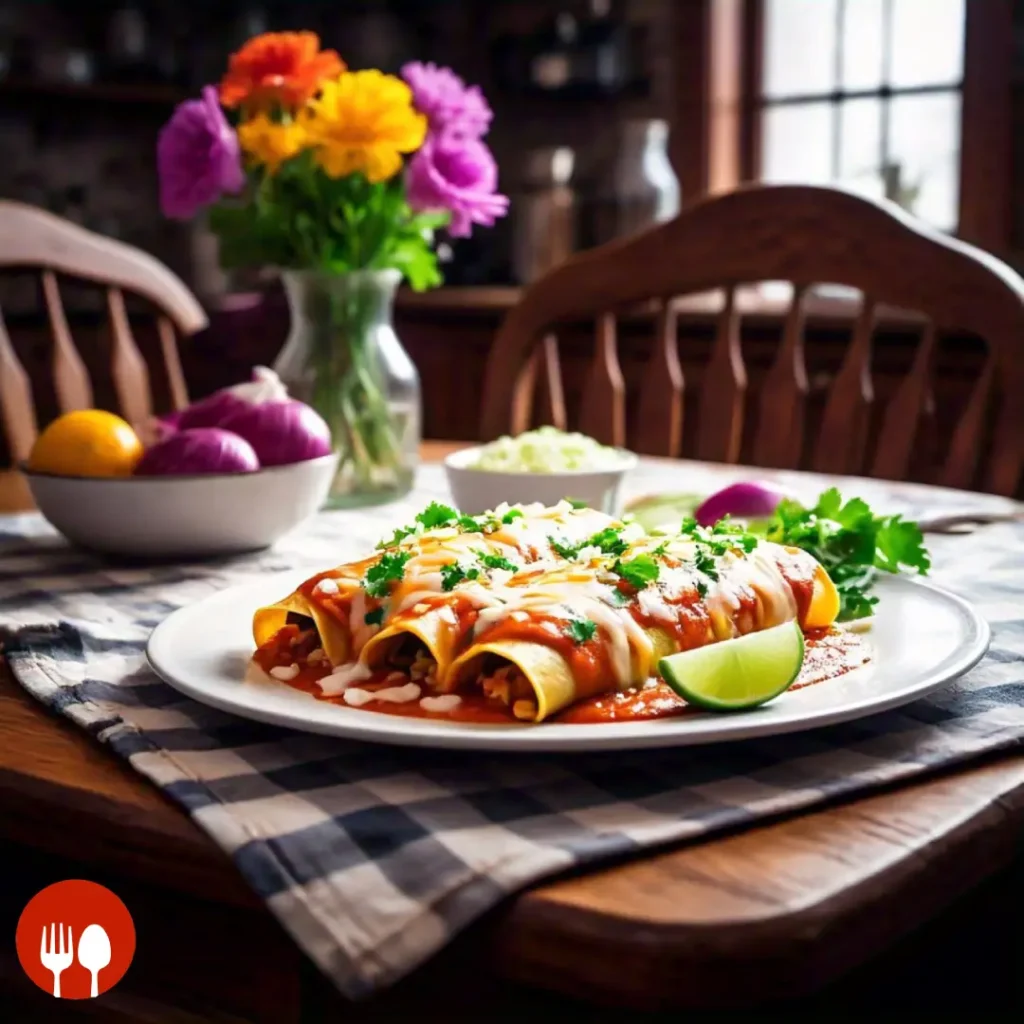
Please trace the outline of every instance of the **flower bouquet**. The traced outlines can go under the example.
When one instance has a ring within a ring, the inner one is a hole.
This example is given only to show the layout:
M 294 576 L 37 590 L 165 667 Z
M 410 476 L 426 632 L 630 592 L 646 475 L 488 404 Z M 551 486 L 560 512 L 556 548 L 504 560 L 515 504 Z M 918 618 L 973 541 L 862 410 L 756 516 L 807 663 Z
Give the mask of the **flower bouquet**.
M 206 86 L 200 98 L 180 104 L 157 141 L 161 205 L 166 216 L 186 220 L 205 210 L 225 266 L 269 266 L 281 269 L 292 310 L 292 331 L 275 367 L 291 389 L 325 416 L 342 456 L 333 504 L 358 504 L 398 496 L 410 487 L 419 439 L 419 389 L 415 371 L 390 328 L 394 288 L 403 278 L 417 291 L 441 284 L 434 246 L 436 232 L 444 228 L 453 237 L 468 236 L 475 225 L 489 226 L 508 211 L 508 198 L 497 192 L 497 165 L 484 140 L 493 115 L 479 88 L 469 87 L 451 70 L 424 63 L 407 63 L 398 78 L 375 70 L 349 70 L 335 51 L 322 49 L 315 33 L 269 33 L 254 38 L 233 55 L 219 87 Z

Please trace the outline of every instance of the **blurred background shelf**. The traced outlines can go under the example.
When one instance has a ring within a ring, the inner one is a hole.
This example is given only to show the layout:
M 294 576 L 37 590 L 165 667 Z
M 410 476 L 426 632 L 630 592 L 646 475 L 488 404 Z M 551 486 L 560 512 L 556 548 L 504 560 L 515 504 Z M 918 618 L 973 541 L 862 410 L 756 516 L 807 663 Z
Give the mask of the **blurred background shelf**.
M 0 99 L 38 99 L 42 100 L 61 99 L 89 102 L 156 105 L 162 107 L 170 107 L 187 98 L 188 94 L 181 88 L 160 83 L 76 82 L 47 81 L 23 78 L 0 78 Z

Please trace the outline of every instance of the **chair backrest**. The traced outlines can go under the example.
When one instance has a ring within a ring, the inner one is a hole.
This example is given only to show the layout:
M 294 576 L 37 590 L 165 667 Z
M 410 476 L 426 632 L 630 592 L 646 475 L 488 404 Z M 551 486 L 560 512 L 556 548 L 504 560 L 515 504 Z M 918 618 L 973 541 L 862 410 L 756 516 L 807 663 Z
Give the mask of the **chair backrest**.
M 43 295 L 52 336 L 51 378 L 61 412 L 92 406 L 93 386 L 84 363 L 74 344 L 61 299 L 58 274 L 97 283 L 104 288 L 111 335 L 110 370 L 122 414 L 129 422 L 140 426 L 153 412 L 148 368 L 133 336 L 125 305 L 125 291 L 140 296 L 158 309 L 156 325 L 172 401 L 177 409 L 187 404 L 188 398 L 177 346 L 176 331 L 189 335 L 207 326 L 206 314 L 190 290 L 169 268 L 139 249 L 99 235 L 38 208 L 11 201 L 0 201 L 0 269 L 28 268 L 40 270 Z M 0 312 L 0 419 L 14 463 L 25 459 L 39 430 L 30 379 L 14 350 Z
M 503 322 L 492 349 L 484 386 L 481 430 L 484 440 L 528 426 L 532 391 L 539 372 L 558 360 L 550 331 L 557 322 L 594 316 L 598 342 L 585 385 L 579 428 L 608 443 L 625 443 L 625 389 L 618 359 L 615 310 L 655 299 L 660 309 L 656 347 L 645 374 L 634 447 L 651 454 L 680 454 L 684 386 L 671 299 L 722 288 L 725 296 L 700 393 L 696 454 L 701 459 L 734 463 L 739 457 L 748 382 L 740 341 L 737 286 L 766 281 L 792 281 L 794 291 L 777 355 L 762 388 L 753 445 L 755 463 L 785 468 L 799 466 L 806 443 L 811 467 L 820 471 L 900 478 L 908 474 L 917 426 L 928 404 L 937 331 L 961 331 L 980 336 L 988 344 L 988 355 L 956 425 L 939 477 L 948 486 L 971 487 L 981 460 L 988 490 L 1014 494 L 1024 465 L 1024 280 L 995 257 L 930 229 L 889 203 L 876 203 L 837 189 L 802 186 L 752 186 L 693 204 L 670 222 L 575 256 L 531 285 Z M 830 388 L 816 439 L 806 437 L 807 376 L 804 351 L 804 313 L 809 288 L 824 283 L 853 287 L 863 295 L 860 312 L 841 367 Z M 881 304 L 921 313 L 926 321 L 913 365 L 884 409 L 874 445 L 868 451 L 874 324 Z M 561 394 L 549 395 L 549 409 L 564 419 Z

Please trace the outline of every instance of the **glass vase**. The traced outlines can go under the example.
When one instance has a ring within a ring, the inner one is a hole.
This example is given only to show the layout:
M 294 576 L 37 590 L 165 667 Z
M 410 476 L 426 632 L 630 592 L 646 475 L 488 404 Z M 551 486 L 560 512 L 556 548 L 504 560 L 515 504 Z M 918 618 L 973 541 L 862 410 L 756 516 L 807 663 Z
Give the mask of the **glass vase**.
M 392 329 L 393 296 L 401 278 L 397 270 L 359 271 L 343 274 L 295 270 L 282 273 L 291 315 L 291 331 L 274 368 L 293 396 L 313 406 L 326 419 L 341 457 L 326 507 L 339 508 L 375 505 L 396 499 L 410 491 L 418 460 L 421 414 L 420 386 L 417 371 Z

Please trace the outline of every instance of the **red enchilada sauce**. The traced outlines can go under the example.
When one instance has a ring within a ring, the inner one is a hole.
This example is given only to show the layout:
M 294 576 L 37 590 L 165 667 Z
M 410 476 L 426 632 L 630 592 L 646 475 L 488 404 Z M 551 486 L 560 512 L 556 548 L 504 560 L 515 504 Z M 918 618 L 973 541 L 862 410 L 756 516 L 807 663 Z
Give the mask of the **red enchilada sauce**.
M 603 645 L 596 643 L 576 644 L 549 620 L 535 620 L 537 631 L 544 630 L 544 641 L 570 660 L 576 679 L 581 682 L 580 689 L 591 694 L 548 720 L 553 722 L 587 724 L 639 721 L 678 716 L 692 711 L 685 701 L 660 680 L 650 679 L 644 686 L 621 692 L 598 692 L 601 680 L 609 678 L 610 668 Z M 866 664 L 871 658 L 870 645 L 861 634 L 833 628 L 806 631 L 804 663 L 796 682 L 789 688 L 794 690 L 835 678 Z M 461 704 L 447 712 L 429 712 L 417 700 L 401 703 L 372 701 L 361 709 L 397 716 L 446 720 L 477 724 L 506 724 L 517 722 L 509 707 L 476 693 L 460 693 Z M 254 661 L 267 673 L 274 667 L 294 664 L 319 644 L 313 631 L 302 631 L 298 625 L 286 624 L 270 642 L 254 654 Z M 347 706 L 342 696 L 323 696 L 317 681 L 329 673 L 331 668 L 327 660 L 301 666 L 297 676 L 284 682 L 321 700 Z M 359 689 L 372 690 L 398 685 L 405 680 L 390 678 L 394 670 L 383 669 L 358 683 Z M 523 631 L 516 630 L 515 638 L 523 638 Z M 558 636 L 548 634 L 557 630 Z

